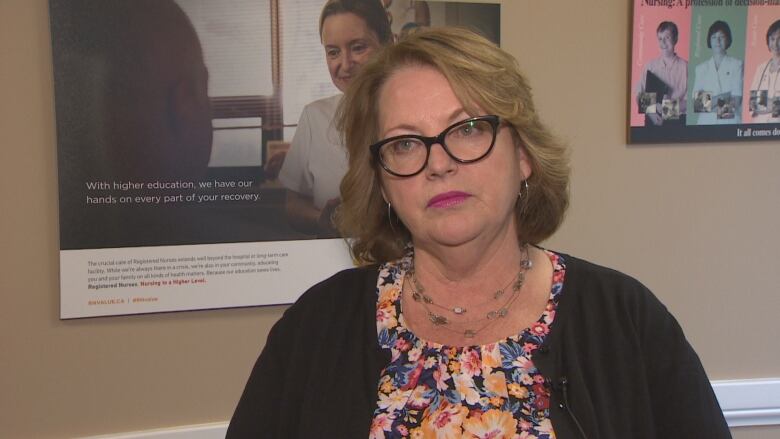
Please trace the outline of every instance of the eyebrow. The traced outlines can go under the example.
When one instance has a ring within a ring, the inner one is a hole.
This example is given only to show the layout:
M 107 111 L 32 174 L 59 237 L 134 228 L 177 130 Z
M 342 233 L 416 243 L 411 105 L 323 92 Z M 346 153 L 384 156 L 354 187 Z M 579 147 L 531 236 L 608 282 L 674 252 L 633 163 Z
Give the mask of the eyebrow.
M 369 39 L 365 38 L 354 38 L 356 39 L 349 40 L 346 45 L 351 45 L 357 43 L 367 43 Z M 341 47 L 339 45 L 329 44 L 325 44 L 324 47 L 329 48 L 337 48 Z
M 452 111 L 446 120 L 448 121 L 448 126 L 449 126 L 459 120 L 461 114 L 465 114 L 467 117 L 471 117 L 466 111 L 463 107 L 459 107 Z M 419 131 L 419 128 L 415 126 L 407 124 L 402 124 L 391 127 L 390 129 L 384 130 L 382 137 L 386 136 L 388 132 L 401 129 L 411 131 Z M 404 135 L 403 133 L 398 135 Z

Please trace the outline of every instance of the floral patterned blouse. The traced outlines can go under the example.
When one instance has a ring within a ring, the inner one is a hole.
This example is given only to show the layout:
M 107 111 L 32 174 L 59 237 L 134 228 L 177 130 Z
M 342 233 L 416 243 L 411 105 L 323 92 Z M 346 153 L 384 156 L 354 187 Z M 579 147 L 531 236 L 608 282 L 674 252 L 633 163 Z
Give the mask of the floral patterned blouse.
M 538 320 L 520 333 L 486 346 L 452 347 L 420 339 L 406 327 L 401 311 L 400 297 L 405 273 L 409 266 L 411 255 L 381 266 L 378 277 L 377 328 L 380 346 L 391 352 L 391 361 L 381 374 L 378 386 L 378 405 L 371 424 L 370 438 L 460 438 L 551 439 L 556 437 L 549 416 L 550 391 L 545 379 L 531 361 L 532 353 L 541 345 L 553 322 L 563 286 L 565 267 L 562 257 L 548 251 L 554 270 L 551 292 L 546 308 Z

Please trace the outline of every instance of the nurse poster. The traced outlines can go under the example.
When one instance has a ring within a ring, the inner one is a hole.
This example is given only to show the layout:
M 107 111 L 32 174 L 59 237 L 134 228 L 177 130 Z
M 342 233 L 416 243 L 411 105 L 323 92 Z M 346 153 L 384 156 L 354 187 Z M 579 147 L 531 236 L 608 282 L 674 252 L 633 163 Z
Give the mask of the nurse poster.
M 749 123 L 780 123 L 780 69 L 778 69 L 780 57 L 780 33 L 768 31 L 780 28 L 780 6 L 768 13 L 768 8 L 749 8 L 747 19 L 747 35 L 745 65 L 745 81 L 743 105 L 743 120 Z
M 772 27 L 780 18 L 780 2 L 752 5 L 740 0 L 668 0 L 634 0 L 631 78 L 629 93 L 629 143 L 661 143 L 766 140 L 780 140 L 780 93 L 774 93 L 771 73 L 780 72 L 780 23 Z
M 326 0 L 49 0 L 58 151 L 60 258 L 60 315 L 62 319 L 292 303 L 311 285 L 353 264 L 344 239 L 335 236 L 330 207 L 336 207 L 346 156 L 336 133 L 331 137 L 332 117 L 341 94 L 339 62 L 328 62 L 323 42 L 356 31 L 359 49 L 381 32 L 385 44 L 427 26 L 456 25 L 473 27 L 500 41 L 500 4 L 483 3 L 364 0 L 379 18 L 370 29 L 355 12 L 350 20 L 324 19 L 321 30 L 320 15 Z M 319 172 L 332 172 L 328 180 L 318 179 L 305 189 L 290 183 Z M 396 26 L 390 33 L 374 30 L 392 19 Z M 310 130 L 308 115 L 316 115 L 322 129 Z M 311 137 L 311 142 L 296 142 L 296 138 Z

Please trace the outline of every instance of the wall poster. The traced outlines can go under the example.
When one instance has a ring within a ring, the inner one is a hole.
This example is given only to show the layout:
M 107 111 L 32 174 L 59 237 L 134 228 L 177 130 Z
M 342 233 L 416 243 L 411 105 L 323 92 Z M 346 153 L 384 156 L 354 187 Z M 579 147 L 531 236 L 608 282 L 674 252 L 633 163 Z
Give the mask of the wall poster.
M 328 220 L 338 202 L 338 184 L 346 168 L 346 156 L 331 122 L 344 80 L 356 70 L 328 61 L 321 41 L 319 15 L 326 0 L 50 0 L 59 178 L 61 319 L 291 303 L 309 286 L 352 264 L 346 245 Z M 390 42 L 424 26 L 459 25 L 475 28 L 498 43 L 500 4 L 402 0 L 362 0 L 375 3 L 391 22 Z M 365 39 L 367 26 L 345 29 Z
M 769 140 L 780 140 L 780 4 L 780 0 L 634 0 L 631 78 L 629 97 L 629 142 L 634 143 L 658 143 Z

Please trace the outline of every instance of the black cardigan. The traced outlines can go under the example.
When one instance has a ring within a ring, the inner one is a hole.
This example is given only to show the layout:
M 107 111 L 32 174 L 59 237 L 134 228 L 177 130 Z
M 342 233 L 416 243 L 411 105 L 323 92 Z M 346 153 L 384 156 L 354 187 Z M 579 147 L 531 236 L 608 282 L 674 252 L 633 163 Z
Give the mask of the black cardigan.
M 629 276 L 562 254 L 567 269 L 557 315 L 544 344 L 537 350 L 532 360 L 552 385 L 551 420 L 558 439 L 649 438 L 731 438 L 730 432 L 698 357 L 686 340 L 678 323 L 650 291 Z M 228 428 L 227 438 L 367 438 L 378 396 L 377 386 L 380 373 L 390 359 L 378 345 L 375 321 L 377 266 L 342 271 L 309 289 L 276 323 L 254 368 Z

